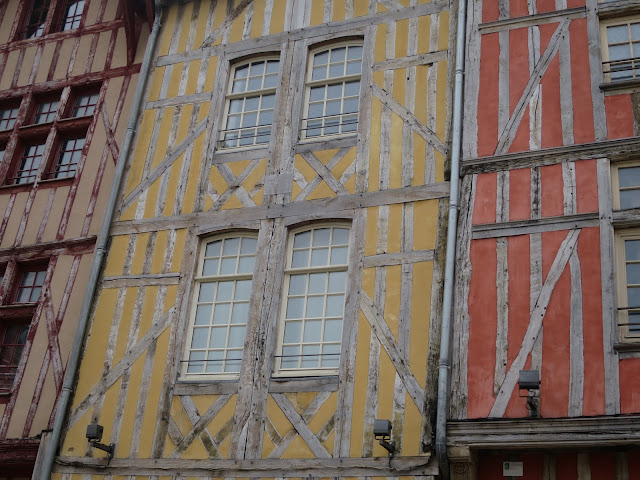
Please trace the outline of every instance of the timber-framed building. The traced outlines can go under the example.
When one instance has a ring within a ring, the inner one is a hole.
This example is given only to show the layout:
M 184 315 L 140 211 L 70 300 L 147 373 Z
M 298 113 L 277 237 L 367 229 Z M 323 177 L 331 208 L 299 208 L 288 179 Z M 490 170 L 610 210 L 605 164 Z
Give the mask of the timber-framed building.
M 240 478 L 401 476 L 426 479 L 438 473 L 432 452 L 436 397 L 446 209 L 449 192 L 446 162 L 450 147 L 451 25 L 456 23 L 448 2 L 415 0 L 197 0 L 164 3 L 134 143 L 111 230 L 110 247 L 91 315 L 76 387 L 52 474 L 56 480 L 114 475 L 146 479 L 187 477 Z M 86 442 L 86 426 L 97 423 L 104 427 L 103 443 L 116 445 L 112 460 Z M 396 455 L 391 459 L 374 437 L 374 420 L 389 419 Z
M 42 432 L 51 428 L 84 295 L 98 231 L 102 221 L 104 198 L 108 195 L 122 137 L 148 31 L 145 20 L 149 15 L 143 2 L 126 2 L 115 0 L 3 0 L 0 4 L 0 478 L 30 478 L 38 454 Z

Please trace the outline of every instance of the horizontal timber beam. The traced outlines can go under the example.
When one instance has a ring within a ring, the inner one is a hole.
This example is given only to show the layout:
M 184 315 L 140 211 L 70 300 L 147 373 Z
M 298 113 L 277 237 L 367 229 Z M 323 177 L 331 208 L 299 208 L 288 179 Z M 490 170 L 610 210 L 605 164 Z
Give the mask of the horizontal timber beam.
M 485 34 L 494 33 L 507 30 L 534 26 L 551 23 L 556 23 L 566 19 L 586 18 L 586 7 L 578 7 L 576 8 L 568 9 L 518 17 L 504 19 L 490 22 L 483 23 L 478 26 L 480 33 Z
M 76 457 L 56 457 L 55 473 L 114 475 L 135 475 L 226 477 L 336 477 L 361 476 L 437 475 L 437 466 L 435 461 L 431 461 L 430 455 L 412 457 L 398 457 L 391 459 L 386 457 L 364 458 L 309 459 L 302 458 L 292 459 L 244 459 L 238 460 L 218 459 L 206 460 L 184 459 L 125 459 L 115 458 L 108 462 L 106 458 Z
M 557 231 L 568 230 L 576 228 L 595 227 L 599 226 L 599 221 L 598 212 L 591 213 L 541 218 L 539 219 L 521 220 L 496 223 L 473 225 L 472 238 L 476 239 L 497 238 L 553 231 Z
M 147 274 L 118 276 L 112 276 L 104 277 L 102 281 L 103 288 L 114 288 L 129 287 L 150 286 L 173 285 L 179 284 L 180 277 L 180 273 L 170 273 L 168 274 Z
M 571 161 L 602 158 L 608 158 L 614 161 L 630 159 L 637 157 L 637 153 L 640 148 L 640 137 L 631 137 L 622 139 L 602 141 L 576 145 L 556 147 L 532 151 L 527 151 L 467 159 L 462 161 L 462 175 L 485 173 L 556 164 Z
M 225 225 L 231 228 L 240 223 L 249 221 L 310 215 L 315 215 L 319 212 L 330 213 L 369 207 L 407 203 L 449 197 L 449 182 L 439 183 L 351 195 L 343 195 L 329 198 L 290 203 L 283 205 L 265 205 L 251 208 L 231 209 L 212 212 L 202 212 L 193 214 L 114 222 L 111 231 L 111 235 L 120 235 L 195 227 L 202 228 Z
M 22 246 L 5 248 L 0 249 L 0 261 L 8 261 L 10 258 L 18 261 L 24 261 L 31 260 L 59 255 L 76 255 L 89 254 L 93 252 L 96 241 L 96 236 L 91 236 L 87 237 L 75 238 L 50 242 L 46 242 L 26 245 Z

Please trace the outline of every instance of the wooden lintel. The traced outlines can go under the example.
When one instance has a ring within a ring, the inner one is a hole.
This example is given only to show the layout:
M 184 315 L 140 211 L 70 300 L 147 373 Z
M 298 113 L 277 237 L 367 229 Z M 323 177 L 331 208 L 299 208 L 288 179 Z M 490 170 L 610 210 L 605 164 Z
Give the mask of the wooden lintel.
M 615 416 L 580 417 L 549 419 L 531 419 L 527 418 L 515 419 L 456 421 L 447 423 L 447 441 L 449 445 L 464 445 L 474 448 L 490 448 L 511 449 L 568 448 L 601 446 L 630 445 L 637 444 L 640 440 L 640 415 L 620 415 Z
M 578 7 L 569 9 L 552 11 L 533 15 L 529 15 L 488 22 L 480 24 L 478 28 L 481 34 L 485 34 L 514 29 L 559 22 L 565 19 L 573 19 L 586 17 L 586 7 Z
M 266 205 L 250 208 L 222 210 L 214 213 L 209 212 L 157 218 L 114 222 L 111 233 L 117 235 L 194 227 L 199 228 L 205 228 L 221 224 L 232 226 L 236 223 L 242 223 L 255 220 L 302 216 L 319 211 L 334 212 L 377 206 L 411 202 L 448 197 L 449 193 L 449 182 L 441 182 L 434 184 L 408 187 L 351 195 L 345 195 L 324 199 L 312 200 L 281 205 Z
M 201 460 L 191 459 L 157 459 L 115 458 L 108 462 L 106 458 L 76 457 L 56 457 L 55 473 L 95 473 L 101 475 L 142 475 L 223 477 L 307 477 L 372 476 L 427 475 L 435 475 L 439 472 L 436 464 L 429 455 L 412 457 L 398 457 L 391 459 L 384 457 L 362 458 L 309 459 L 305 458 L 291 459 L 240 459 L 236 460 L 222 459 Z
M 556 164 L 571 161 L 602 158 L 606 157 L 614 161 L 620 161 L 635 158 L 640 147 L 640 137 L 631 137 L 622 139 L 600 141 L 589 143 L 543 149 L 535 151 L 527 151 L 467 159 L 462 161 L 462 175 L 493 172 L 513 169 Z
M 56 255 L 77 255 L 88 254 L 93 252 L 97 236 L 89 236 L 91 237 L 76 238 L 43 243 L 33 244 L 23 246 L 6 248 L 0 249 L 0 262 L 13 259 L 19 262 L 50 257 Z
M 130 287 L 149 286 L 178 285 L 180 278 L 180 273 L 171 273 L 169 274 L 144 274 L 136 275 L 118 276 L 104 277 L 102 280 L 102 284 L 103 288 L 113 288 Z
M 472 232 L 472 239 L 497 238 L 553 231 L 569 230 L 574 228 L 595 227 L 599 225 L 598 212 L 593 213 L 548 217 L 543 218 L 474 225 Z
M 392 253 L 373 255 L 364 257 L 364 268 L 368 268 L 384 266 L 408 264 L 426 261 L 433 261 L 434 257 L 434 250 L 420 250 L 419 251 L 415 251 Z

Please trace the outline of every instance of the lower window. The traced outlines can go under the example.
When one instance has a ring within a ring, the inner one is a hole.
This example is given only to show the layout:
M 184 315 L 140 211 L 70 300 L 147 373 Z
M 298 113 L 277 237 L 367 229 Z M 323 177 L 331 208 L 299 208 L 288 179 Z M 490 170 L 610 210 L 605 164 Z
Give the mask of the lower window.
M 616 242 L 618 293 L 618 310 L 617 317 L 620 334 L 620 338 L 624 341 L 640 341 L 640 229 L 620 231 L 616 235 Z
M 12 321 L 0 324 L 0 391 L 7 391 L 11 389 L 19 365 L 29 329 L 29 321 Z
M 337 373 L 340 362 L 340 357 L 348 264 L 349 238 L 349 226 L 341 224 L 320 225 L 291 232 L 286 262 L 284 292 L 284 297 L 280 322 L 279 344 L 276 360 L 275 374 L 284 376 L 330 374 Z

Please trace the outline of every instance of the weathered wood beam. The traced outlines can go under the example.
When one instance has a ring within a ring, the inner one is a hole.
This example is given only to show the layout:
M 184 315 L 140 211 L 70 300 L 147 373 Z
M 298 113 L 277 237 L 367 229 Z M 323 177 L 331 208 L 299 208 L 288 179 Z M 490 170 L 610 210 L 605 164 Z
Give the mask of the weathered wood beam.
M 477 224 L 472 227 L 472 239 L 497 238 L 553 231 L 568 230 L 576 228 L 591 227 L 599 226 L 598 212 L 581 214 L 549 217 L 485 224 Z
M 136 287 L 143 286 L 151 286 L 174 285 L 178 284 L 180 279 L 180 273 L 169 273 L 167 274 L 142 274 L 134 275 L 112 276 L 102 278 L 102 288 L 109 288 Z
M 557 23 L 565 19 L 586 18 L 586 11 L 585 7 L 573 8 L 517 17 L 503 19 L 495 21 L 482 23 L 478 25 L 478 29 L 481 34 L 495 33 L 501 31 L 534 26 L 551 23 Z
M 68 239 L 50 242 L 47 242 L 0 249 L 0 261 L 7 261 L 12 258 L 18 261 L 24 261 L 61 255 L 82 255 L 92 253 L 94 249 L 96 240 L 96 236 L 88 236 L 90 237 Z

